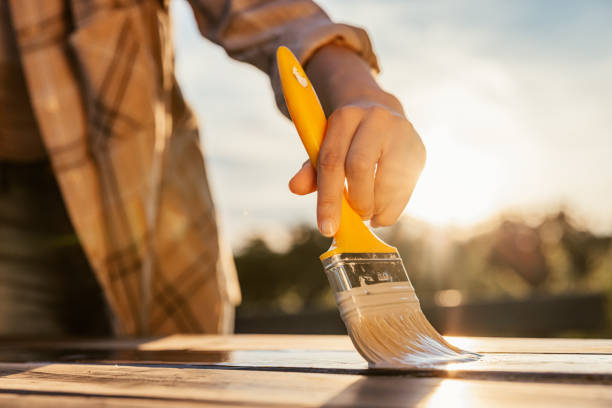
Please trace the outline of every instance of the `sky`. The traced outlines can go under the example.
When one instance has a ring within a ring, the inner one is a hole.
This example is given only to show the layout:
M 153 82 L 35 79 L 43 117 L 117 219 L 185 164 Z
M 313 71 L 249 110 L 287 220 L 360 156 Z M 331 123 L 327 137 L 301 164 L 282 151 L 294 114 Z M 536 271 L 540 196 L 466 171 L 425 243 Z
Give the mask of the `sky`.
M 428 151 L 428 162 L 404 215 L 436 225 L 468 228 L 505 212 L 540 214 L 566 208 L 588 227 L 600 233 L 612 232 L 612 45 L 612 2 L 604 0 L 568 1 L 437 0 L 323 0 L 318 2 L 335 21 L 361 26 L 368 30 L 383 69 L 378 82 L 401 100 L 408 116 L 421 136 Z M 222 49 L 199 36 L 190 8 L 184 0 L 173 0 L 172 9 L 175 26 L 177 78 L 200 123 L 205 154 L 222 227 L 234 247 L 261 233 L 279 242 L 286 241 L 288 228 L 301 222 L 315 226 L 315 197 L 295 197 L 288 191 L 287 182 L 306 157 L 292 124 L 277 111 L 266 75 L 248 65 L 231 60 Z

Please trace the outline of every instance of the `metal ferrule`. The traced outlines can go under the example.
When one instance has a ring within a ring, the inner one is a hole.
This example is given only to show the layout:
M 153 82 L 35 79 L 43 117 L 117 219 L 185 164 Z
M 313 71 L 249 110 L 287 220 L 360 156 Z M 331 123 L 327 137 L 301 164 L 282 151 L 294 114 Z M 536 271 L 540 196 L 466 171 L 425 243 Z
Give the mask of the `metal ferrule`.
M 378 283 L 397 282 L 409 282 L 408 276 L 405 270 L 400 256 L 396 253 L 341 253 L 325 259 L 322 261 L 326 275 L 334 292 L 346 291 L 354 288 Z

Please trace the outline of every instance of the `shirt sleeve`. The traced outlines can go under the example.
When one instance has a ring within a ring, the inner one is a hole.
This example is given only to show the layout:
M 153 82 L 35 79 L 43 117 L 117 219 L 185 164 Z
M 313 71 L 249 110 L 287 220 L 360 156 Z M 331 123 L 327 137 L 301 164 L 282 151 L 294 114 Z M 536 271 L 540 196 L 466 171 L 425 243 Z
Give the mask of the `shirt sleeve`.
M 278 107 L 284 114 L 288 115 L 283 96 L 276 64 L 275 53 L 278 46 L 285 45 L 292 51 L 304 66 L 310 58 L 319 48 L 329 44 L 335 44 L 349 48 L 359 55 L 378 73 L 379 66 L 369 38 L 365 30 L 357 27 L 332 22 L 326 13 L 312 1 L 308 0 L 188 0 L 194 12 L 199 29 L 203 36 L 222 46 L 231 58 L 254 65 L 269 75 Z

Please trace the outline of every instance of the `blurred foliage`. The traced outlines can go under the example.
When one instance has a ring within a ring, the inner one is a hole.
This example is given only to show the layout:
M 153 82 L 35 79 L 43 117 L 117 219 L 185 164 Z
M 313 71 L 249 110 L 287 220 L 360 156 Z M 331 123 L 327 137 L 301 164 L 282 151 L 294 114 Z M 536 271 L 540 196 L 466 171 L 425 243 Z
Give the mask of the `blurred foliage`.
M 564 212 L 558 212 L 531 223 L 520 217 L 506 216 L 488 223 L 469 235 L 450 229 L 441 229 L 410 219 L 405 219 L 381 234 L 386 241 L 397 247 L 420 299 L 424 304 L 443 303 L 449 299 L 466 303 L 497 299 L 519 299 L 540 294 L 546 295 L 600 292 L 612 297 L 612 239 L 610 235 L 601 236 L 579 226 Z M 285 312 L 298 312 L 304 308 L 333 308 L 334 301 L 318 258 L 329 246 L 330 242 L 313 229 L 302 226 L 294 229 L 287 251 L 280 253 L 271 250 L 262 238 L 254 238 L 235 257 L 244 299 L 241 313 L 260 310 L 279 310 Z
M 301 226 L 293 230 L 291 236 L 291 242 L 287 251 L 280 253 L 271 250 L 264 239 L 258 237 L 251 240 L 243 250 L 236 256 L 235 260 L 243 296 L 242 309 L 247 311 L 264 309 L 269 310 L 279 309 L 286 312 L 297 312 L 306 307 L 332 307 L 334 303 L 333 295 L 330 290 L 318 257 L 329 247 L 329 240 L 322 236 L 315 230 Z
M 536 294 L 580 293 L 598 291 L 612 292 L 612 240 L 610 236 L 599 236 L 575 224 L 564 211 L 543 218 L 535 226 L 518 217 L 504 217 L 486 226 L 482 232 L 465 238 L 456 238 L 453 234 L 413 222 L 408 225 L 399 224 L 386 235 L 398 248 L 420 297 L 425 301 L 433 299 L 436 292 L 445 289 L 455 289 L 461 292 L 464 300 L 469 301 L 497 298 L 522 298 Z M 411 234 L 401 233 L 406 230 L 412 230 Z

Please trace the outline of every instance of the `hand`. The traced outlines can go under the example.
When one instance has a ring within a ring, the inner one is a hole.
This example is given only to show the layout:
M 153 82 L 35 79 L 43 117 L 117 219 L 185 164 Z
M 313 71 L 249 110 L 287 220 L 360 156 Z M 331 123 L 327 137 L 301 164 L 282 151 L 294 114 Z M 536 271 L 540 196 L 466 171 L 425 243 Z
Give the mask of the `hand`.
M 341 206 L 341 201 L 346 179 L 348 184 L 348 200 L 353 209 L 365 220 L 369 220 L 372 226 L 387 226 L 392 224 L 398 219 L 410 198 L 425 162 L 425 149 L 418 134 L 402 113 L 370 100 L 366 100 L 337 108 L 329 117 L 327 131 L 319 155 L 317 173 L 308 160 L 291 180 L 288 186 L 293 193 L 301 195 L 312 193 L 318 189 L 317 216 L 319 229 L 323 235 L 330 237 L 334 235 L 339 225 Z

